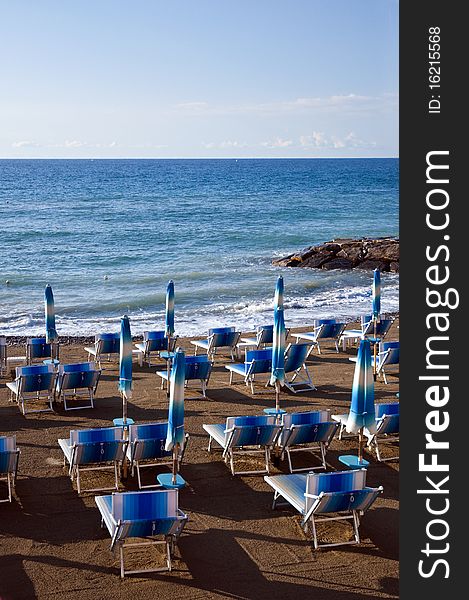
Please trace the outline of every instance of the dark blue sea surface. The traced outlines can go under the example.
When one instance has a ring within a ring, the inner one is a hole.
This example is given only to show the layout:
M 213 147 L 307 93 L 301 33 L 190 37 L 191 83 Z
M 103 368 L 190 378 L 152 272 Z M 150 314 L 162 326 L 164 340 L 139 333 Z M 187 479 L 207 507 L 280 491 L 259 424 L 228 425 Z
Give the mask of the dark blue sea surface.
M 35 334 L 43 332 L 43 289 L 48 282 L 54 289 L 58 334 L 92 334 L 103 330 L 116 331 L 122 314 L 127 313 L 131 317 L 132 333 L 163 327 L 165 288 L 170 277 L 176 282 L 176 331 L 183 335 L 203 334 L 209 326 L 236 325 L 245 330 L 272 320 L 273 296 L 277 274 L 285 275 L 286 322 L 288 326 L 307 325 L 319 317 L 353 317 L 370 311 L 371 273 L 360 271 L 326 271 L 303 269 L 281 269 L 271 265 L 271 259 L 332 238 L 398 235 L 398 159 L 259 159 L 205 160 L 0 160 L 0 218 L 2 234 L 2 253 L 0 283 L 0 334 Z M 398 275 L 382 274 L 382 311 L 398 311 Z

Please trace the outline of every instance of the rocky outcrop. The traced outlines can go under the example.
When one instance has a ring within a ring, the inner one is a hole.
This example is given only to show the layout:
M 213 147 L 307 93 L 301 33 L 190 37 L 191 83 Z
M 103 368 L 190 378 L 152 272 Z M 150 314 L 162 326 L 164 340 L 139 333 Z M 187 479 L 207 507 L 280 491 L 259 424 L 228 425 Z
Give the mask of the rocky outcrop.
M 273 259 L 272 264 L 279 266 L 317 268 L 329 270 L 334 269 L 373 269 L 378 268 L 382 271 L 399 272 L 399 238 L 385 238 L 341 239 L 334 240 L 315 246 L 311 246 L 301 252 L 277 259 Z

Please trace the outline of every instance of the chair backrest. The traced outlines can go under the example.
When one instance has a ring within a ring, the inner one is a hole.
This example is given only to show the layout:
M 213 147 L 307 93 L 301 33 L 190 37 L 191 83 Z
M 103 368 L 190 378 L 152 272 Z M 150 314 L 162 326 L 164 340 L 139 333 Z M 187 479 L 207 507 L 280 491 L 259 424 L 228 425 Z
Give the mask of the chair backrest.
M 330 410 L 317 410 L 315 411 L 311 411 L 296 413 L 285 413 L 283 416 L 282 421 L 284 428 L 288 428 L 292 425 L 314 424 L 326 422 L 330 421 Z
M 95 335 L 95 342 L 96 346 L 100 353 L 105 354 L 114 354 L 120 352 L 120 333 L 103 333 Z
M 5 474 L 13 472 L 16 468 L 17 460 L 18 455 L 16 447 L 16 436 L 15 435 L 11 436 L 0 436 L 0 474 Z
M 202 354 L 202 355 L 191 356 L 185 355 L 185 380 L 202 380 L 207 381 L 211 373 L 212 368 L 212 364 L 209 360 L 207 355 Z
M 210 346 L 211 348 L 224 347 L 234 347 L 239 339 L 240 333 L 235 331 L 234 332 L 234 328 L 225 328 L 231 331 L 217 331 L 219 332 L 213 330 L 209 337 Z
M 321 320 L 316 320 L 314 323 L 315 330 L 317 339 L 337 339 L 340 335 L 345 327 L 345 323 L 339 323 L 334 319 L 323 319 Z
M 376 322 L 376 335 L 382 338 L 385 337 L 394 321 L 393 319 L 381 319 Z M 375 326 L 371 314 L 370 316 L 371 321 L 366 323 L 366 327 L 362 324 L 363 331 L 363 335 L 370 336 L 375 336 Z
M 2 362 L 6 360 L 6 354 L 7 350 L 6 337 L 4 336 L 0 336 L 0 362 Z
M 63 390 L 70 389 L 89 388 L 95 388 L 99 379 L 100 371 L 95 366 L 95 362 L 86 362 L 84 363 L 79 363 L 63 365 L 59 365 L 57 388 Z
M 227 417 L 226 422 L 225 431 L 235 428 L 234 434 L 225 433 L 225 444 L 231 439 L 231 445 L 236 447 L 258 445 L 271 445 L 276 438 L 281 426 L 278 425 L 274 416 L 261 416 Z
M 365 315 L 361 315 L 361 323 L 362 335 L 364 335 L 371 334 L 373 330 L 373 315 L 369 314 Z
M 319 496 L 321 492 L 345 492 L 361 490 L 366 486 L 366 469 L 358 469 L 356 470 L 343 471 L 327 473 L 309 473 L 307 477 L 306 493 L 316 496 Z
M 395 434 L 399 433 L 400 420 L 399 413 L 399 402 L 395 402 L 376 405 L 376 418 L 378 423 L 377 432 L 379 435 L 390 434 Z
M 267 349 L 257 350 L 251 350 L 246 352 L 246 358 L 245 363 L 247 367 L 249 364 L 249 374 L 264 373 L 270 372 L 272 368 L 272 347 Z
M 71 445 L 75 443 L 80 444 L 109 442 L 112 441 L 119 441 L 123 439 L 123 427 L 108 427 L 106 428 L 99 428 L 80 430 L 70 430 L 70 443 Z
M 393 402 L 391 403 L 383 403 L 375 405 L 375 415 L 377 419 L 382 417 L 384 415 L 399 415 L 399 411 L 400 403 L 398 402 Z
M 295 344 L 290 344 L 287 349 L 285 355 L 285 373 L 289 373 L 301 368 L 305 361 L 310 347 L 310 345 L 306 343 L 297 343 Z
M 28 338 L 26 344 L 26 348 L 27 356 L 29 360 L 36 358 L 49 358 L 51 355 L 51 344 L 47 344 L 45 336 L 38 338 Z
M 394 364 L 399 364 L 400 348 L 400 341 L 393 341 L 391 342 L 380 342 L 379 347 L 379 362 L 378 369 L 379 369 L 386 365 Z
M 338 426 L 338 424 L 330 420 L 330 414 L 328 410 L 321 410 L 298 413 L 284 413 L 282 420 L 283 427 L 279 439 L 280 444 L 295 445 L 316 442 L 328 442 Z
M 56 376 L 53 365 L 32 365 L 30 366 L 16 367 L 16 377 L 20 380 L 19 389 L 20 394 L 24 393 L 44 391 L 47 390 L 52 391 Z
M 143 331 L 143 340 L 145 344 L 145 348 L 146 352 L 159 351 L 168 349 L 168 339 L 165 334 L 165 331 Z
M 257 342 L 258 346 L 262 344 L 268 344 L 273 343 L 273 325 L 265 325 L 261 326 L 257 326 L 256 334 Z
M 120 530 L 117 537 L 121 539 L 129 537 L 142 537 L 160 535 L 168 535 L 178 530 L 180 517 L 178 513 L 178 490 L 155 490 L 153 491 L 127 492 L 112 495 L 111 508 L 113 517 L 120 525 Z
M 132 451 L 132 459 L 137 460 L 163 458 L 171 455 L 172 451 L 166 451 L 165 446 L 168 426 L 168 422 L 149 423 L 145 424 L 133 425 L 129 426 L 129 443 L 133 446 Z
M 235 327 L 218 327 L 216 328 L 210 328 L 208 332 L 209 336 L 213 334 L 224 333 L 230 333 L 235 331 Z

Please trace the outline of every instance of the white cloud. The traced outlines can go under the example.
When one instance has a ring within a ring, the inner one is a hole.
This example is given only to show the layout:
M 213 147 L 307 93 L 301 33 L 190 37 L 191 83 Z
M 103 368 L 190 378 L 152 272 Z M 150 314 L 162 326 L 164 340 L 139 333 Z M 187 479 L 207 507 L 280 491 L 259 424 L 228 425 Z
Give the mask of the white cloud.
M 36 148 L 40 147 L 40 144 L 33 141 L 23 140 L 21 141 L 13 142 L 11 147 L 18 148 Z
M 261 146 L 268 148 L 274 149 L 275 148 L 285 148 L 293 145 L 293 141 L 291 140 L 285 140 L 279 137 L 278 137 L 274 139 L 274 140 L 261 142 Z
M 318 148 L 330 148 L 334 149 L 375 147 L 376 143 L 372 141 L 368 141 L 358 138 L 354 132 L 350 132 L 343 137 L 338 137 L 334 135 L 327 135 L 322 132 L 314 131 L 309 135 L 304 135 L 299 138 L 300 145 L 305 149 Z
M 220 149 L 235 148 L 239 149 L 248 147 L 248 144 L 246 142 L 242 142 L 235 140 L 224 140 L 220 142 L 202 142 L 202 146 L 207 149 L 213 149 L 218 148 Z

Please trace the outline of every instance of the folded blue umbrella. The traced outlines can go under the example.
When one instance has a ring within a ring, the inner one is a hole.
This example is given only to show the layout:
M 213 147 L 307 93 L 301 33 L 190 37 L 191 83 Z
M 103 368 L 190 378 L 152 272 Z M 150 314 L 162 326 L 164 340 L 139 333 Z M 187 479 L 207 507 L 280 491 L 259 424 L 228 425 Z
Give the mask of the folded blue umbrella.
M 170 376 L 170 392 L 168 418 L 168 426 L 165 450 L 170 451 L 178 444 L 182 444 L 184 440 L 184 398 L 185 376 L 185 354 L 179 347 L 175 353 Z
M 174 334 L 175 330 L 174 321 L 174 283 L 171 279 L 167 286 L 166 299 L 165 322 L 165 331 L 166 337 L 171 338 Z
M 129 317 L 125 315 L 121 320 L 120 345 L 119 368 L 119 381 L 118 388 L 123 397 L 123 418 L 125 423 L 127 416 L 127 400 L 131 397 L 132 383 L 132 344 Z
M 55 320 L 55 315 L 54 298 L 51 286 L 48 284 L 45 289 L 45 316 L 46 338 L 46 343 L 49 344 L 54 342 L 57 340 L 58 336 L 56 329 Z
M 375 269 L 374 272 L 372 290 L 372 309 L 373 317 L 376 321 L 379 317 L 381 310 L 381 282 L 380 273 L 379 269 Z
M 350 433 L 358 433 L 365 428 L 371 433 L 375 433 L 376 429 L 374 394 L 374 384 L 370 344 L 369 340 L 362 340 L 359 347 L 352 388 L 352 393 L 351 404 L 346 426 L 346 431 Z
M 272 368 L 270 380 L 270 384 L 275 386 L 276 390 L 276 409 L 279 410 L 279 397 L 280 387 L 284 385 L 285 379 L 285 349 L 286 331 L 284 319 L 283 298 L 284 285 L 282 276 L 279 276 L 277 281 L 274 302 L 274 319 L 273 336 L 272 359 Z

